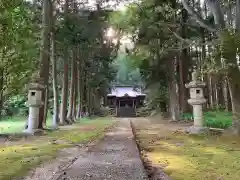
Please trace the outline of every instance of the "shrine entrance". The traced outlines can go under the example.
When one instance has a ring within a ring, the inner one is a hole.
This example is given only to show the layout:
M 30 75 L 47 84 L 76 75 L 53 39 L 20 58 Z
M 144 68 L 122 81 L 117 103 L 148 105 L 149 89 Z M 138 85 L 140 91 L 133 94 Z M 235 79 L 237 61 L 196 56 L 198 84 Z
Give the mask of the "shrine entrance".
M 133 107 L 134 105 L 134 101 L 130 99 L 131 100 L 127 99 L 123 100 L 125 99 L 121 100 L 119 100 L 119 107 Z
M 145 96 L 140 90 L 136 91 L 137 90 L 133 90 L 133 87 L 114 87 L 116 88 L 112 90 L 111 94 L 108 94 L 108 103 L 110 107 L 115 108 L 116 116 L 119 117 L 136 117 L 136 109 L 139 107 L 143 106 L 143 103 Z
M 119 98 L 117 101 L 118 106 L 116 110 L 117 112 L 117 117 L 135 117 L 136 115 L 136 107 L 134 101 L 135 103 L 135 100 L 131 98 Z

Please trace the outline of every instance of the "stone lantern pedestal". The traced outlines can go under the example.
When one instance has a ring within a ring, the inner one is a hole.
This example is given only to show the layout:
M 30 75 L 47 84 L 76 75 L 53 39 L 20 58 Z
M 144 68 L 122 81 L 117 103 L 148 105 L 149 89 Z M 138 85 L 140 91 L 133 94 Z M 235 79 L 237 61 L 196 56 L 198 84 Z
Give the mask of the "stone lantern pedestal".
M 197 74 L 198 73 L 194 72 L 192 74 L 192 81 L 188 84 L 184 85 L 186 86 L 186 88 L 190 89 L 190 98 L 188 101 L 189 104 L 192 105 L 193 109 L 193 112 L 194 124 L 193 126 L 189 128 L 188 132 L 194 134 L 203 133 L 207 131 L 207 129 L 203 124 L 203 112 L 202 108 L 204 103 L 206 103 L 206 99 L 204 97 L 203 93 L 203 89 L 206 85 L 205 83 L 198 80 L 197 78 Z
M 42 92 L 45 88 L 45 86 L 43 84 L 43 80 L 40 78 L 34 78 L 34 79 L 28 86 L 28 100 L 26 103 L 29 108 L 29 113 L 27 125 L 27 129 L 24 130 L 24 133 L 30 134 L 34 134 L 38 131 L 39 119 L 39 113 L 40 107 L 44 105 L 44 103 L 42 100 Z

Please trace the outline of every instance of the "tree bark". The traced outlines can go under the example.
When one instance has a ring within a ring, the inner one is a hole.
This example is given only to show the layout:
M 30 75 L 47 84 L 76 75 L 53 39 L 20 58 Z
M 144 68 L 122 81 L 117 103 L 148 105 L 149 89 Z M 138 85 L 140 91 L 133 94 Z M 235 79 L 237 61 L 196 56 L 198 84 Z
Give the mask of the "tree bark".
M 189 104 L 188 106 L 187 100 L 189 96 L 188 95 L 188 91 L 185 87 L 186 82 L 187 84 L 188 76 L 188 62 L 189 60 L 188 51 L 189 50 L 185 49 L 182 51 L 181 58 L 179 58 L 179 75 L 180 79 L 179 83 L 179 87 L 180 105 L 180 109 L 182 113 L 185 113 L 190 111 Z
M 68 122 L 66 118 L 67 113 L 68 95 L 68 80 L 69 66 L 68 62 L 69 64 L 68 59 L 69 59 L 68 44 L 67 40 L 65 43 L 64 56 L 64 71 L 63 75 L 62 90 L 61 109 L 60 120 L 60 124 L 63 125 L 67 122 Z M 69 0 L 65 0 L 64 9 L 64 18 L 66 22 L 69 10 Z
M 169 99 L 169 107 L 171 118 L 171 120 L 176 121 L 180 120 L 179 102 L 178 98 L 177 87 L 177 83 L 178 85 L 175 74 L 176 72 L 175 68 L 176 64 L 176 58 L 174 57 L 170 59 L 169 58 L 168 67 L 168 81 Z
M 67 118 L 69 121 L 73 121 L 73 105 L 74 97 L 75 81 L 75 56 L 74 58 L 75 54 L 73 49 L 72 51 L 71 66 L 71 80 L 70 85 L 71 83 L 70 89 L 69 102 L 68 111 Z
M 40 58 L 40 77 L 44 79 L 44 85 L 48 85 L 49 76 L 50 54 L 49 56 L 50 50 L 50 17 L 50 1 L 48 0 L 43 0 L 43 4 L 42 5 L 43 9 L 42 20 L 42 26 L 41 39 Z M 40 108 L 39 113 L 39 124 L 38 128 L 42 129 L 43 128 L 43 124 L 46 120 L 44 116 L 45 116 L 46 112 L 44 111 L 48 108 L 44 106 L 48 104 L 46 104 Z M 42 101 L 45 102 L 46 94 L 46 90 L 42 92 Z
M 53 123 L 52 121 L 53 127 L 56 127 L 59 121 L 59 101 L 58 97 L 59 93 L 58 95 L 57 78 L 57 69 L 55 53 L 56 52 L 55 35 L 53 31 L 52 33 L 52 38 L 51 36 L 52 46 L 51 56 L 52 60 L 52 77 L 53 93 L 54 99 L 53 110 L 54 108 L 53 113 Z
M 94 105 L 94 112 L 96 113 L 100 113 L 101 105 L 101 98 L 99 93 L 96 89 L 95 94 L 94 103 L 93 101 Z
M 212 77 L 210 74 L 208 77 L 209 83 L 208 84 L 208 88 L 209 92 L 208 90 L 209 96 L 209 104 L 211 109 L 214 108 L 214 103 L 213 94 L 212 81 Z
M 85 69 L 85 62 L 82 63 L 81 74 L 81 87 L 80 96 L 80 100 L 81 106 L 80 104 L 81 108 L 81 113 L 86 111 L 85 108 L 85 100 L 86 102 L 85 98 L 86 100 L 85 96 L 86 97 L 85 93 L 86 87 L 86 82 L 85 78 L 86 80 Z
M 85 68 L 84 79 L 84 91 L 83 95 L 84 93 L 83 99 L 84 97 L 84 103 L 83 101 L 84 105 L 84 110 L 85 112 L 83 113 L 88 114 L 88 109 L 89 111 L 88 107 L 89 109 L 88 104 L 88 74 Z
M 222 85 L 223 95 L 224 105 L 225 111 L 229 111 L 230 110 L 229 107 L 229 94 L 228 87 L 227 78 L 225 75 L 223 78 Z
M 186 82 L 187 84 L 188 78 L 188 74 L 190 57 L 188 53 L 188 48 L 186 48 L 182 50 L 181 55 L 179 59 L 179 78 L 180 76 L 179 83 L 179 87 L 180 107 L 181 113 L 189 112 L 189 106 L 187 102 L 188 97 L 188 91 L 185 87 Z M 186 23 L 188 19 L 188 12 L 183 7 L 182 9 L 182 23 L 183 21 L 181 28 L 181 34 L 184 39 L 187 38 L 187 34 L 188 30 L 186 24 Z M 183 46 L 185 45 L 183 42 Z
M 68 62 L 68 51 L 69 50 L 65 49 L 64 66 L 63 78 L 62 85 L 62 90 L 61 109 L 60 120 L 60 124 L 63 125 L 66 123 L 67 106 L 68 96 L 68 67 L 69 69 Z
M 82 105 L 81 101 L 82 101 L 81 95 L 82 97 L 82 80 L 81 71 L 82 73 L 81 69 L 82 67 L 81 62 L 82 64 L 81 59 L 81 58 L 79 55 L 78 67 L 77 71 L 78 77 L 78 87 L 77 85 L 78 89 L 77 87 L 78 95 L 78 102 L 77 115 L 77 119 L 81 118 Z
M 44 116 L 43 123 L 43 127 L 46 127 L 47 118 L 48 114 L 48 104 L 49 90 L 49 85 L 48 83 L 45 90 L 45 94 L 44 109 Z
M 231 99 L 232 110 L 233 116 L 232 132 L 237 135 L 240 135 L 240 92 L 240 84 L 239 82 L 240 72 L 238 68 L 239 67 L 234 67 L 236 68 L 231 68 L 231 72 L 228 77 L 228 83 L 229 91 Z
M 3 94 L 4 79 L 4 71 L 3 67 L 0 67 L 0 120 L 2 116 L 2 115 L 3 101 L 4 103 L 3 97 L 4 99 Z
M 215 99 L 214 97 L 215 101 L 214 104 L 215 108 L 219 108 L 220 104 L 219 95 L 219 89 L 218 82 L 218 78 L 215 74 L 214 81 L 214 93 Z
M 76 120 L 77 108 L 77 103 L 78 89 L 78 83 L 79 83 L 77 75 L 77 68 L 76 57 L 75 58 L 74 71 L 75 80 L 74 87 L 74 91 L 73 106 L 73 118 L 74 122 Z M 76 56 L 76 54 L 74 55 Z
M 91 113 L 91 103 L 90 105 L 91 101 L 90 103 L 91 98 L 90 100 L 91 89 L 89 85 L 89 80 L 86 86 L 87 86 L 87 92 L 86 90 L 87 99 L 86 97 L 87 102 L 86 100 L 87 109 L 87 113 L 90 117 Z
M 72 119 L 71 119 L 73 123 L 75 120 L 75 92 L 76 94 L 75 89 L 75 85 L 77 84 L 74 83 L 73 91 L 73 95 L 72 108 Z

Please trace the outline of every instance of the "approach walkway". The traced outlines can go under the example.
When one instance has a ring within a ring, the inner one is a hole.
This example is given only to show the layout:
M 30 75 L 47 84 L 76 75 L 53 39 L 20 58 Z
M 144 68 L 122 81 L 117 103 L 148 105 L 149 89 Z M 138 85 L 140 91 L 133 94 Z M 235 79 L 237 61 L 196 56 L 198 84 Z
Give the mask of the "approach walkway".
M 137 149 L 136 143 L 133 138 L 133 135 L 129 119 L 122 119 L 114 129 L 106 134 L 105 138 L 98 143 L 87 151 L 80 155 L 76 161 L 72 165 L 72 166 L 59 177 L 56 179 L 61 180 L 146 180 L 148 179 L 141 161 L 139 153 Z

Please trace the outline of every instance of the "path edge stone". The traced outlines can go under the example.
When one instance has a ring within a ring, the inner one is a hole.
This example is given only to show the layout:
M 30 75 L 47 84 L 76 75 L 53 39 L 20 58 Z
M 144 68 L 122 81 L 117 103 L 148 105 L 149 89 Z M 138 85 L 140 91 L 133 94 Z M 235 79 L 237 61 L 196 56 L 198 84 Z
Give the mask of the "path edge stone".
M 149 159 L 148 159 L 146 154 L 142 153 L 141 149 L 142 149 L 139 142 L 138 141 L 137 136 L 136 129 L 133 122 L 130 119 L 130 124 L 132 129 L 133 137 L 134 141 L 136 142 L 136 146 L 138 150 L 141 161 L 143 165 L 145 171 L 147 175 L 149 180 L 171 180 L 171 178 L 165 173 L 164 173 L 162 168 L 160 167 L 155 167 Z

